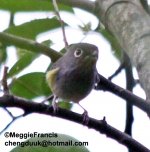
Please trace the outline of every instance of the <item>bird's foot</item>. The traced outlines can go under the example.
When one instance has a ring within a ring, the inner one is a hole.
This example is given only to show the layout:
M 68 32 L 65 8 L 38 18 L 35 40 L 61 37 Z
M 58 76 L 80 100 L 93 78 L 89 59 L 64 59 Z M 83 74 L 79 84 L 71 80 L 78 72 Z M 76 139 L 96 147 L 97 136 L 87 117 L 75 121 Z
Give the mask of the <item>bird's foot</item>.
M 88 125 L 89 121 L 88 111 L 87 113 L 86 109 L 82 115 L 83 117 L 83 125 Z
M 52 103 L 53 110 L 53 114 L 56 115 L 58 111 L 58 107 L 59 108 L 57 103 L 54 101 Z

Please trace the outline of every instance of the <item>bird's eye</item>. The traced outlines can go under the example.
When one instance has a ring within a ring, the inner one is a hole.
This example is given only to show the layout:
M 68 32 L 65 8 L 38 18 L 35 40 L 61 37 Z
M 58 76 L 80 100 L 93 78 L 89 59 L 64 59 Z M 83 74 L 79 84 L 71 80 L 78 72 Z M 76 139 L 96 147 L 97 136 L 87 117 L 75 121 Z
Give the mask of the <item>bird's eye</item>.
M 82 55 L 83 51 L 82 49 L 78 48 L 77 48 L 74 53 L 75 58 L 76 57 L 80 57 Z

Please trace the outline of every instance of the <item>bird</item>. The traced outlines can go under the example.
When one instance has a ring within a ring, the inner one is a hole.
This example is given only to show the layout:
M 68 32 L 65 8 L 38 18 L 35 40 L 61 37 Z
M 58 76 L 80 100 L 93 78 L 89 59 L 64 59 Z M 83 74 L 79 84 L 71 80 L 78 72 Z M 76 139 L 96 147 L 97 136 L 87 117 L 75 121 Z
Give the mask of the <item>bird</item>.
M 97 46 L 87 43 L 76 43 L 69 45 L 66 49 L 66 53 L 55 62 L 52 65 L 50 69 L 46 74 L 46 80 L 54 96 L 52 103 L 53 108 L 54 112 L 56 112 L 58 107 L 57 108 L 56 99 L 59 98 L 63 99 L 67 101 L 71 101 L 78 104 L 83 110 L 83 121 L 88 121 L 88 114 L 87 110 L 84 107 L 83 108 L 79 102 L 87 96 L 98 82 L 96 65 L 98 58 L 99 51 L 98 50 Z

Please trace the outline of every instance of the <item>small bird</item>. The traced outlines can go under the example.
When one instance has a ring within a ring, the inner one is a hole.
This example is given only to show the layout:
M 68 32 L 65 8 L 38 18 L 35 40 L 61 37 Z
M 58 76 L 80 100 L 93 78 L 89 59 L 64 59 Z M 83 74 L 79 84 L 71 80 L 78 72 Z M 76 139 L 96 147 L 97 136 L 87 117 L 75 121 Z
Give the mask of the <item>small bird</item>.
M 86 110 L 79 104 L 79 100 L 80 101 L 88 95 L 94 87 L 97 82 L 97 76 L 96 63 L 98 59 L 98 48 L 94 45 L 87 43 L 75 43 L 77 44 L 72 44 L 68 46 L 66 50 L 67 52 L 52 65 L 50 71 L 47 72 L 46 77 L 47 82 L 53 93 L 54 97 L 52 103 L 53 108 L 55 113 L 57 109 L 58 108 L 56 104 L 56 98 L 60 98 L 65 100 L 74 102 L 78 104 L 84 111 L 83 116 L 83 121 L 89 120 L 88 119 L 88 114 Z

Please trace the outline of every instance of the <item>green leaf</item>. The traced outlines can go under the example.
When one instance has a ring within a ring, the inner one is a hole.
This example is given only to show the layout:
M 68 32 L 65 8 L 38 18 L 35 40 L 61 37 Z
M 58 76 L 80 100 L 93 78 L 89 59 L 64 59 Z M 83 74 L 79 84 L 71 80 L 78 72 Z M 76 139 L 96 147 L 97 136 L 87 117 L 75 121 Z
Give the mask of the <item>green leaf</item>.
M 29 73 L 22 76 L 16 79 L 14 79 L 10 85 L 10 90 L 12 93 L 14 95 L 29 99 L 31 99 L 41 96 L 47 96 L 51 94 L 50 89 L 47 84 L 45 78 L 45 73 L 39 72 L 32 72 L 34 73 Z
M 16 54 L 18 59 L 22 58 L 25 54 L 29 52 L 28 50 L 21 48 L 16 47 Z M 35 52 L 31 52 L 29 53 L 33 53 Z
M 20 147 L 22 146 L 17 147 L 10 151 L 13 152 L 89 152 L 89 151 L 86 147 L 82 145 L 78 146 L 73 145 L 75 142 L 78 143 L 82 144 L 83 142 L 82 143 L 78 140 L 68 135 L 62 134 L 58 134 L 54 133 L 54 137 L 44 137 L 44 133 L 43 135 L 43 139 L 42 137 L 29 138 L 31 139 L 24 141 L 27 143 L 40 143 L 40 142 L 42 143 L 44 141 L 48 141 L 44 143 L 49 143 L 49 145 L 43 143 L 44 145 L 48 145 L 46 146 L 45 147 L 41 145 L 37 146 L 28 146 Z M 57 144 L 58 142 L 60 145 L 59 147 Z M 24 144 L 26 143 L 22 143 L 22 145 Z M 46 133 L 49 134 L 51 133 Z
M 26 12 L 33 11 L 53 11 L 54 9 L 52 2 L 48 0 L 0 0 L 0 9 L 9 11 L 13 13 L 20 11 L 24 11 L 22 12 L 28 11 Z M 62 5 L 64 4 L 60 4 L 58 5 L 61 10 L 70 11 L 68 12 L 73 12 L 72 8 L 68 6 Z
M 11 77 L 19 73 L 20 72 L 33 62 L 33 61 L 38 55 L 36 53 L 26 52 L 13 66 L 13 67 L 9 70 L 8 77 Z
M 55 29 L 60 27 L 60 22 L 56 19 L 54 18 L 50 19 L 46 18 L 48 19 L 41 19 L 33 20 L 17 26 L 10 26 L 7 30 L 6 28 L 5 32 L 19 36 L 21 36 L 25 38 L 35 39 L 38 34 L 44 32 L 48 31 L 49 30 Z
M 59 103 L 58 101 L 58 106 L 65 109 L 69 109 L 68 110 L 72 108 L 72 103 L 71 103 L 68 101 L 60 101 Z
M 52 41 L 48 39 L 49 40 L 45 40 L 41 42 L 43 44 L 49 47 L 50 46 L 54 43 Z

